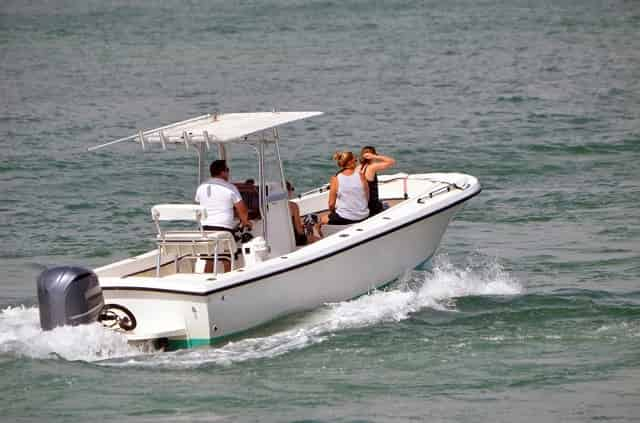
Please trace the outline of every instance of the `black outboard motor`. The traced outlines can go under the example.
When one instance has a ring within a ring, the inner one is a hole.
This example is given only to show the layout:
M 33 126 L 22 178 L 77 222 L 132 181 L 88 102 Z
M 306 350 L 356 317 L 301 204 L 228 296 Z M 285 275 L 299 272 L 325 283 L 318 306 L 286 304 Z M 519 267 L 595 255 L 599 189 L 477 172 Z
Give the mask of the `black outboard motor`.
M 97 320 L 104 305 L 104 299 L 96 274 L 90 270 L 79 267 L 67 266 L 62 266 L 49 269 L 41 273 L 37 281 L 37 286 L 41 328 L 45 330 L 50 330 L 58 326 L 86 324 Z

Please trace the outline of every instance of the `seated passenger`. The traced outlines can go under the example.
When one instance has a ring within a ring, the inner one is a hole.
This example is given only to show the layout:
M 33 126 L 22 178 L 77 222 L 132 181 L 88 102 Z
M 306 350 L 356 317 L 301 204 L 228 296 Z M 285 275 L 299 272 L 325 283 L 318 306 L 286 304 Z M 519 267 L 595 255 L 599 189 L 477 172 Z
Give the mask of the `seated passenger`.
M 356 171 L 356 158 L 352 152 L 348 151 L 334 153 L 333 159 L 336 160 L 340 170 L 335 176 L 331 177 L 328 206 L 329 208 L 329 214 L 322 217 L 321 224 L 341 225 L 356 223 L 366 219 L 369 215 L 368 203 L 369 195 L 368 185 L 364 175 Z
M 319 238 L 313 234 L 313 227 L 309 228 L 304 224 L 300 215 L 300 210 L 298 204 L 292 201 L 288 202 L 293 225 L 296 244 L 296 246 L 303 246 L 317 241 Z M 289 198 L 293 197 L 295 189 L 289 181 L 286 181 L 286 185 Z
M 250 178 L 241 183 L 237 182 L 233 183 L 240 193 L 248 211 L 248 216 L 250 220 L 257 220 L 261 219 L 260 208 L 259 193 L 258 188 L 255 184 L 254 179 Z
M 248 213 L 247 208 L 237 188 L 232 184 L 228 182 L 230 170 L 227 165 L 225 160 L 216 160 L 211 163 L 210 168 L 211 179 L 201 184 L 196 191 L 195 201 L 205 207 L 207 211 L 207 219 L 203 221 L 203 229 L 210 231 L 224 231 L 233 232 L 235 224 L 234 219 L 234 208 L 242 225 L 251 229 L 252 224 L 248 217 Z M 205 272 L 210 273 L 213 271 L 213 260 L 207 260 Z M 230 271 L 230 264 L 225 261 L 224 266 L 225 271 Z
M 380 213 L 383 209 L 383 203 L 379 200 L 378 187 L 378 182 L 377 173 L 391 167 L 395 164 L 395 160 L 390 157 L 382 155 L 378 155 L 374 147 L 370 146 L 366 146 L 361 149 L 360 160 L 360 164 L 356 170 L 364 175 L 369 188 L 369 196 L 368 207 L 370 212 L 370 216 Z

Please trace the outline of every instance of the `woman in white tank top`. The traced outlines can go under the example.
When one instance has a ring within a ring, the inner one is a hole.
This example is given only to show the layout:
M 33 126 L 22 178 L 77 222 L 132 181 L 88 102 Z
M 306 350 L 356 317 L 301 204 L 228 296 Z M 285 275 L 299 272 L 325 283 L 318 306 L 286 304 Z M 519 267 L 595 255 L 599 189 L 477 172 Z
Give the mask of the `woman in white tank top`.
M 365 219 L 369 216 L 368 201 L 369 193 L 367 181 L 363 174 L 355 170 L 357 163 L 356 158 L 352 152 L 347 151 L 335 153 L 333 159 L 337 161 L 338 165 L 341 169 L 330 181 L 329 202 L 329 215 L 323 217 L 321 223 L 339 225 L 356 223 Z

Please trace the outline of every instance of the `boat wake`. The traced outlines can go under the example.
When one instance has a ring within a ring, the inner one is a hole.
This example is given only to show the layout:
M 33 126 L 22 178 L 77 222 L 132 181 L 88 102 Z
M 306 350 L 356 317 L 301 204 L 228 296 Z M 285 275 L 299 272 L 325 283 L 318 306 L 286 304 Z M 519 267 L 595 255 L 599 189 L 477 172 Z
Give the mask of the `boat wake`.
M 95 362 L 101 365 L 179 368 L 190 368 L 214 365 L 230 365 L 234 363 L 274 357 L 323 342 L 338 332 L 408 319 L 413 314 L 425 309 L 456 312 L 456 298 L 468 296 L 501 295 L 514 295 L 523 293 L 524 287 L 507 273 L 495 260 L 470 263 L 461 268 L 451 264 L 446 256 L 440 255 L 434 261 L 431 270 L 416 270 L 409 272 L 388 290 L 376 291 L 353 300 L 330 304 L 312 312 L 290 318 L 274 324 L 285 328 L 265 335 L 242 338 L 218 347 L 183 350 L 168 353 L 160 352 L 146 353 L 127 344 L 125 337 L 104 328 L 98 324 L 74 327 L 61 327 L 44 333 L 40 328 L 37 307 L 15 307 L 0 311 L 0 354 L 5 354 L 43 359 L 57 358 Z
M 0 354 L 29 357 L 39 359 L 60 358 L 71 361 L 78 360 L 91 362 L 108 358 L 140 354 L 139 350 L 128 345 L 127 341 L 125 336 L 107 329 L 98 323 L 73 327 L 68 326 L 56 328 L 50 331 L 43 331 L 40 326 L 38 307 L 28 307 L 20 306 L 6 308 L 0 312 Z

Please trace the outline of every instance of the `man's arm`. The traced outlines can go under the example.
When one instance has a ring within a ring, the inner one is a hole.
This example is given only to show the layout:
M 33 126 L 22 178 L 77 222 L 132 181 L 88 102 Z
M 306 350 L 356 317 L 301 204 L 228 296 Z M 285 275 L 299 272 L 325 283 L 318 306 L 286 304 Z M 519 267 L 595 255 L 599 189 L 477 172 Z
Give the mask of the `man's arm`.
M 243 226 L 250 228 L 252 228 L 252 224 L 249 218 L 248 208 L 247 207 L 243 200 L 241 200 L 234 204 L 234 207 L 241 222 Z

